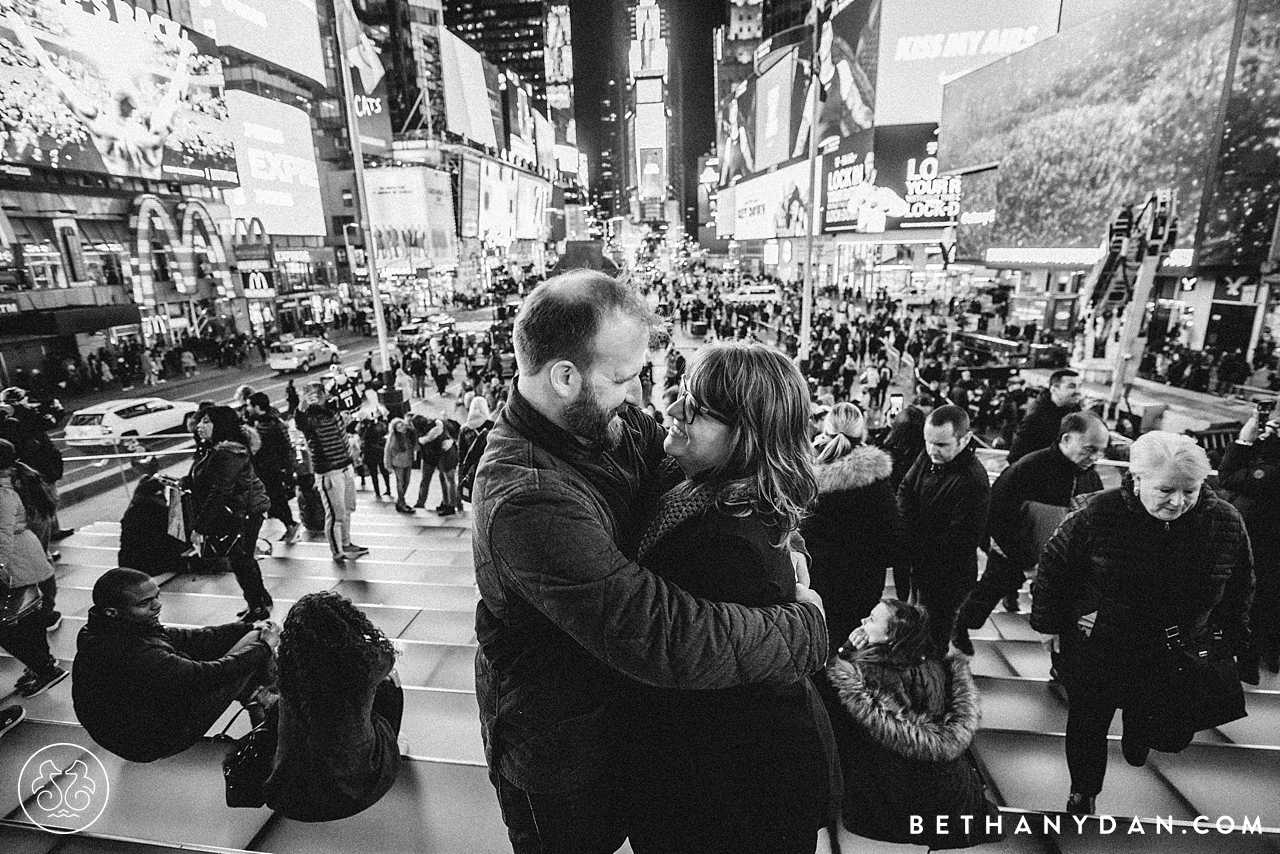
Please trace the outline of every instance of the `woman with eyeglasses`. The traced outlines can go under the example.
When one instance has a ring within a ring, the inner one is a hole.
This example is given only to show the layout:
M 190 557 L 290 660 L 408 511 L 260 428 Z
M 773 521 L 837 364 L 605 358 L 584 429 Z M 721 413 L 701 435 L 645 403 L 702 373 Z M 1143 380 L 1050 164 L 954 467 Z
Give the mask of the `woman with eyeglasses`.
M 802 532 L 812 559 L 812 588 L 823 597 L 832 654 L 872 610 L 883 596 L 887 566 L 896 565 L 903 556 L 904 526 L 889 479 L 894 465 L 889 453 L 866 443 L 866 419 L 857 405 L 843 401 L 834 406 L 823 421 L 822 431 L 814 440 L 819 497 L 812 515 L 804 521 Z
M 700 598 L 760 607 L 794 601 L 796 576 L 789 547 L 816 489 L 808 437 L 808 392 L 803 376 L 784 355 L 758 344 L 724 343 L 703 348 L 694 359 L 676 397 L 666 410 L 669 426 L 664 446 L 684 477 L 664 495 L 640 543 L 639 563 Z M 818 830 L 827 823 L 834 762 L 830 723 L 810 681 L 784 686 L 755 686 L 709 691 L 638 688 L 621 731 L 627 739 L 632 811 L 631 845 L 636 853 L 712 851 L 812 854 Z

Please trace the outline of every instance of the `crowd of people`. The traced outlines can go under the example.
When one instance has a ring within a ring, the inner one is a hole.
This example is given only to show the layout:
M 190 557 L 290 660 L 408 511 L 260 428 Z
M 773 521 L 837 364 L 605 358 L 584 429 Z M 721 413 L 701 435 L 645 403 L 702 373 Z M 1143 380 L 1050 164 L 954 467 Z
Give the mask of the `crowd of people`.
M 530 292 L 511 331 L 478 342 L 451 335 L 398 352 L 389 379 L 408 401 L 424 397 L 428 367 L 440 361 L 447 385 L 463 369 L 462 391 L 431 414 L 346 406 L 336 387 L 350 377 L 311 380 L 282 410 L 246 386 L 233 407 L 202 405 L 196 422 L 196 458 L 185 484 L 199 558 L 234 573 L 247 603 L 236 623 L 188 631 L 162 625 L 155 567 L 122 536 L 120 564 L 96 582 L 88 623 L 78 639 L 73 696 L 78 718 L 98 744 L 129 760 L 147 762 L 186 750 L 238 699 L 270 747 L 258 781 L 263 803 L 299 821 L 338 820 L 373 805 L 395 782 L 403 701 L 390 642 L 353 603 L 331 592 L 304 595 L 278 627 L 257 560 L 263 520 L 277 518 L 291 543 L 314 493 L 333 560 L 342 565 L 369 553 L 350 538 L 359 482 L 406 514 L 426 508 L 437 477 L 442 517 L 475 500 L 476 690 L 488 769 L 514 852 L 615 852 L 628 838 L 634 852 L 813 852 L 822 829 L 939 848 L 973 846 L 1002 836 L 986 783 L 971 753 L 982 698 L 969 671 L 975 630 L 1003 600 L 1011 611 L 1033 576 L 1031 625 L 1052 655 L 1055 690 L 1068 701 L 1066 812 L 1093 814 L 1104 781 L 1110 720 L 1122 709 L 1125 760 L 1141 766 L 1150 749 L 1178 753 L 1196 733 L 1245 714 L 1241 681 L 1257 684 L 1261 666 L 1280 672 L 1280 597 L 1276 577 L 1280 424 L 1252 419 L 1223 463 L 1218 497 L 1205 453 L 1191 438 L 1153 431 L 1134 442 L 1123 486 L 1105 490 L 1094 468 L 1110 442 L 1106 424 L 1082 407 L 1078 374 L 1060 369 L 1039 396 L 1021 395 L 1005 438 L 1011 463 L 993 484 L 974 451 L 979 405 L 949 394 L 891 408 L 879 373 L 949 357 L 935 322 L 872 304 L 863 312 L 827 306 L 817 314 L 811 359 L 795 359 L 795 312 L 655 288 L 671 322 L 709 339 L 689 358 L 674 347 L 659 379 L 651 343 L 664 322 L 638 290 L 601 273 L 559 275 Z M 52 567 L 15 484 L 19 445 L 0 445 L 0 527 L 23 537 L 34 571 L 8 581 L 10 589 L 40 589 Z M 43 619 L 27 615 L 0 628 L 0 643 L 24 661 L 42 691 L 66 677 L 49 655 Z M 1178 655 L 1204 661 L 1218 679 L 1188 683 L 1169 662 Z M 134 504 L 150 501 L 146 525 L 159 523 L 159 504 L 140 486 Z M 239 749 L 228 758 L 228 781 L 241 773 Z M 512 381 L 501 358 L 513 350 L 519 376 Z M 14 552 L 0 529 L 0 565 Z M 408 501 L 413 470 L 421 472 L 416 501 Z M 290 445 L 289 417 L 305 443 Z M 382 383 L 368 360 L 362 380 Z

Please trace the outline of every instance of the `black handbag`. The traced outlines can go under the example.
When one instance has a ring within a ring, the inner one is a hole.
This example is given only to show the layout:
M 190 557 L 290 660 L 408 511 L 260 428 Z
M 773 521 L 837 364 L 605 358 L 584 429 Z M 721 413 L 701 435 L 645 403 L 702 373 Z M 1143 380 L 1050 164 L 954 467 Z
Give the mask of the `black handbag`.
M 233 536 L 216 537 L 206 536 L 204 540 L 204 546 L 198 559 L 192 561 L 193 571 L 199 574 L 220 574 L 234 571 L 230 559 L 230 554 L 241 538 L 241 534 L 237 533 Z
M 1159 690 L 1153 693 L 1153 704 L 1144 716 L 1150 733 L 1167 732 L 1173 738 L 1171 743 L 1185 745 L 1175 735 L 1197 732 L 1215 727 L 1246 717 L 1245 699 L 1231 648 L 1219 628 L 1209 627 L 1188 636 L 1177 625 L 1165 629 L 1162 651 L 1158 654 L 1154 676 Z M 1152 748 L 1161 749 L 1158 744 L 1152 743 Z
M 273 708 L 264 722 L 236 741 L 232 750 L 224 757 L 223 767 L 226 805 L 232 808 L 259 808 L 266 804 L 265 784 L 272 771 L 278 738 L 278 717 Z

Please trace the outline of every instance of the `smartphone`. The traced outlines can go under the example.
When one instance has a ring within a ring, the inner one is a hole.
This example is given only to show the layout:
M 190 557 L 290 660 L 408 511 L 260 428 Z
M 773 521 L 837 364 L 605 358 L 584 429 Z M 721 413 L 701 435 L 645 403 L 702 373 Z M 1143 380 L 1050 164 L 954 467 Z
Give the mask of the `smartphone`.
M 1262 400 L 1260 399 L 1255 401 L 1257 409 L 1257 420 L 1259 424 L 1266 423 L 1275 409 L 1276 405 L 1276 400 Z
M 885 412 L 886 419 L 892 419 L 902 412 L 904 408 L 904 395 L 901 393 L 890 393 L 889 400 Z

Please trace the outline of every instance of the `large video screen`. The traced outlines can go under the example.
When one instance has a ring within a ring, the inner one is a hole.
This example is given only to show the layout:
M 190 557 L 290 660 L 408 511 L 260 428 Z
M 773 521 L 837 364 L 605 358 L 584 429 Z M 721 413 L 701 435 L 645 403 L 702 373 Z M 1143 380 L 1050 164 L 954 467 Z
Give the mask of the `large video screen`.
M 737 240 L 768 239 L 784 236 L 803 236 L 805 231 L 809 193 L 809 162 L 803 161 L 740 183 L 736 186 L 734 196 L 735 209 L 734 236 Z
M 231 124 L 236 133 L 235 147 L 241 186 L 224 194 L 234 217 L 248 219 L 258 217 L 269 234 L 323 236 L 326 232 L 314 147 L 308 144 L 312 132 L 308 113 L 289 105 L 239 90 L 226 92 Z
M 455 263 L 457 255 L 457 246 L 452 185 L 449 172 L 415 166 L 367 170 L 365 179 L 369 210 L 368 214 L 375 244 L 376 258 L 391 273 L 411 273 L 418 268 Z
M 718 131 L 722 186 L 734 180 L 760 174 L 772 167 L 808 155 L 813 121 L 809 107 L 814 85 L 820 85 L 822 97 L 817 116 L 817 140 L 820 148 L 835 148 L 842 140 L 873 127 L 881 0 L 835 0 L 819 35 L 816 84 L 812 74 L 812 29 L 806 26 L 784 31 L 767 43 L 773 48 L 759 58 L 753 74 L 739 84 L 722 106 Z
M 232 133 L 227 125 L 221 64 L 212 40 L 159 16 L 144 22 L 128 17 L 133 8 L 123 3 L 65 4 L 56 0 L 11 0 L 0 7 L 0 129 L 3 139 L 0 159 L 12 163 L 159 180 L 234 186 L 237 182 Z
M 942 110 L 943 84 L 991 62 L 1056 34 L 1061 0 L 946 0 L 883 0 L 880 31 L 880 60 L 877 72 L 875 108 L 876 126 L 939 122 Z
M 492 115 L 482 55 L 447 29 L 441 31 L 441 58 L 445 92 L 446 126 L 449 131 L 493 148 L 499 148 Z
M 193 27 L 222 45 L 238 49 L 293 71 L 320 84 L 325 82 L 319 24 L 314 0 L 192 0 Z
M 1140 0 L 1088 20 L 1053 37 L 946 85 L 940 143 L 942 172 L 998 164 L 993 246 L 1016 248 L 1093 248 L 1101 244 L 1113 212 L 1123 203 L 1140 203 L 1160 187 L 1178 190 L 1179 247 L 1192 247 L 1200 214 L 1204 176 L 1216 144 L 1216 127 L 1235 21 L 1235 3 L 1218 0 Z
M 1225 112 L 1225 125 L 1214 191 L 1205 201 L 1199 263 L 1203 265 L 1256 268 L 1268 259 L 1280 204 L 1280 20 L 1280 0 L 1249 0 Z

